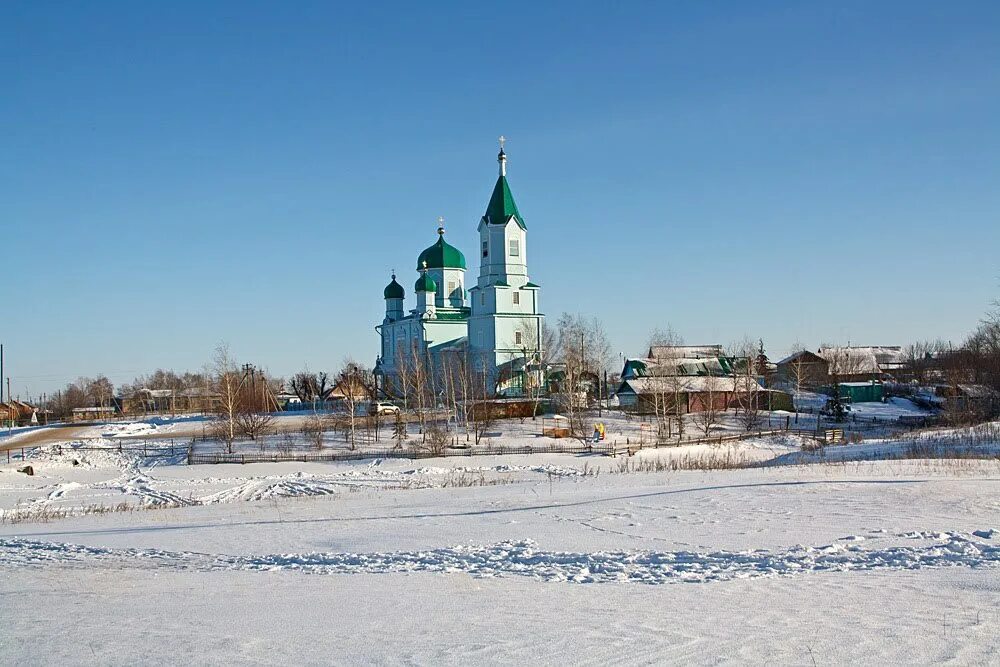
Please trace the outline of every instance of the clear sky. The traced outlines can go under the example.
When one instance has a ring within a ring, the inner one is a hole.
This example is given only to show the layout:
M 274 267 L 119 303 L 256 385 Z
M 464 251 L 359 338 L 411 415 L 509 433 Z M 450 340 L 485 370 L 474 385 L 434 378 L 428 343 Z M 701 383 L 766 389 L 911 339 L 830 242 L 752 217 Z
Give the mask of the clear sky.
M 506 134 L 510 185 L 527 224 L 530 270 L 551 319 L 566 310 L 601 317 L 617 353 L 639 354 L 652 327 L 670 324 L 690 343 L 726 342 L 760 336 L 775 359 L 794 343 L 902 344 L 931 337 L 961 341 L 1000 292 L 1000 4 L 993 2 L 864 2 L 471 3 L 92 2 L 6 2 L 0 5 L 0 226 L 4 235 L 0 268 L 7 290 L 0 325 L 15 396 L 51 391 L 80 375 L 105 373 L 117 384 L 156 367 L 198 370 L 223 339 L 239 358 L 287 375 L 303 367 L 333 371 L 348 354 L 371 365 L 379 347 L 373 328 L 385 312 L 381 292 L 393 267 L 411 289 L 418 252 L 434 241 L 438 215 L 445 216 L 449 241 L 464 250 L 476 274 L 476 228 L 496 178 L 496 135 Z

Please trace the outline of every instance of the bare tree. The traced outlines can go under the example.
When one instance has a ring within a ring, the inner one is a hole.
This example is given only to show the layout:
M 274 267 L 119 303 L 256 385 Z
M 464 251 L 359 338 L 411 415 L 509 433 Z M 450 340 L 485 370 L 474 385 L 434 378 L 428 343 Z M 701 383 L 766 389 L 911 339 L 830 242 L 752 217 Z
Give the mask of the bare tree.
M 475 445 L 479 445 L 496 422 L 498 407 L 494 400 L 494 394 L 496 383 L 486 354 L 482 354 L 479 358 L 473 359 L 466 366 L 466 372 L 470 374 L 467 383 L 469 393 L 466 400 L 466 405 L 468 411 L 467 420 L 471 422 Z
M 399 449 L 407 438 L 407 434 L 406 423 L 401 412 L 395 412 L 395 419 L 393 431 L 393 438 L 396 443 L 395 448 Z
M 522 378 L 521 385 L 522 395 L 532 401 L 532 417 L 536 418 L 540 405 L 542 396 L 545 390 L 545 380 L 546 370 L 553 353 L 557 351 L 556 335 L 543 321 L 539 321 L 533 318 L 524 318 L 518 325 L 515 335 L 520 337 L 521 345 Z
M 289 386 L 293 393 L 304 403 L 310 403 L 326 400 L 332 387 L 329 384 L 329 379 L 327 373 L 323 372 L 315 373 L 306 369 L 295 374 L 289 382 Z
M 212 364 L 214 389 L 220 395 L 219 412 L 218 434 L 226 443 L 227 449 L 231 454 L 238 429 L 237 419 L 241 409 L 241 404 L 243 380 L 238 370 L 227 343 L 223 342 L 218 345 L 213 356 Z
M 95 407 L 104 408 L 109 408 L 111 404 L 111 400 L 114 395 L 114 387 L 110 380 L 104 375 L 100 375 L 86 381 L 85 393 Z
M 347 359 L 337 377 L 335 388 L 340 394 L 344 403 L 348 427 L 345 431 L 351 450 L 356 448 L 356 433 L 359 415 L 359 404 L 364 402 L 371 393 L 370 387 L 366 383 L 368 372 L 359 364 L 351 359 Z M 375 404 L 371 404 L 370 409 L 377 411 Z
M 558 347 L 563 374 L 560 390 L 560 402 L 569 419 L 571 432 L 577 437 L 587 437 L 583 421 L 583 411 L 593 390 L 598 387 L 602 376 L 609 366 L 610 356 L 610 345 L 601 323 L 597 318 L 588 319 L 581 315 L 564 313 L 558 320 Z
M 731 346 L 729 355 L 732 359 L 733 371 L 732 380 L 734 397 L 737 408 L 737 418 L 746 431 L 752 431 L 759 427 L 761 418 L 760 411 L 760 394 L 762 389 L 757 378 L 755 360 L 758 354 L 758 348 L 749 337 L 745 337 Z
M 239 400 L 235 420 L 240 433 L 254 442 L 274 423 L 271 413 L 277 410 L 277 404 L 264 371 L 247 364 L 243 369 L 241 380 Z
M 700 410 L 693 412 L 692 419 L 706 437 L 710 435 L 713 427 L 719 423 L 718 393 L 716 389 L 717 378 L 713 377 L 706 377 L 706 391 L 701 392 L 700 400 L 702 401 Z
M 325 433 L 329 430 L 332 425 L 331 415 L 315 409 L 306 419 L 303 428 L 303 433 L 316 450 L 322 449 L 325 441 Z
M 799 393 L 811 382 L 809 366 L 806 361 L 802 353 L 807 351 L 804 345 L 797 341 L 791 346 L 790 356 L 794 357 L 788 367 L 787 382 L 794 393 Z
M 654 414 L 657 422 L 657 440 L 662 441 L 675 435 L 679 439 L 684 438 L 686 403 L 683 399 L 689 388 L 682 363 L 684 358 L 681 349 L 684 343 L 683 339 L 669 324 L 665 329 L 661 328 L 654 329 L 649 336 L 650 367 L 646 371 L 655 378 L 649 382 Z

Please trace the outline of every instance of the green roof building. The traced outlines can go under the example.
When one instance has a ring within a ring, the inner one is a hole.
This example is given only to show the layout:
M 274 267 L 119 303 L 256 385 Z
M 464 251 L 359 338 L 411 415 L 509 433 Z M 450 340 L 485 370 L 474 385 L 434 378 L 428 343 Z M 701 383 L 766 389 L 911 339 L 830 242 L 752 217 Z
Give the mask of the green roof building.
M 502 139 L 498 156 L 499 174 L 478 226 L 480 237 L 480 273 L 475 287 L 466 292 L 465 277 L 467 266 L 465 254 L 446 241 L 444 225 L 439 223 L 437 240 L 418 255 L 416 267 L 420 274 L 415 282 L 416 308 L 407 313 L 404 309 L 405 292 L 394 276 L 385 290 L 386 317 L 376 329 L 381 337 L 381 353 L 375 367 L 386 377 L 386 386 L 390 388 L 412 354 L 431 355 L 443 350 L 467 349 L 501 382 L 504 368 L 511 368 L 513 360 L 524 360 L 526 354 L 540 359 L 541 317 L 538 300 L 541 289 L 528 278 L 526 258 L 526 224 L 516 204 L 506 176 L 506 157 Z

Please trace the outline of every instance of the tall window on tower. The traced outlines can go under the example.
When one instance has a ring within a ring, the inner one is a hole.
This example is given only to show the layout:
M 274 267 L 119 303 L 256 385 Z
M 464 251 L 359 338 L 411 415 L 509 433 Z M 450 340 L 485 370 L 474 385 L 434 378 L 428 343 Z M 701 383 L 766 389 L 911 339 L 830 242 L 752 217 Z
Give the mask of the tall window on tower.
M 519 305 L 519 291 L 514 291 L 513 294 L 513 304 L 515 305 Z
M 509 254 L 511 257 L 515 257 L 519 256 L 519 239 L 511 239 L 509 242 Z
M 482 256 L 487 258 L 488 254 L 488 242 L 483 240 L 482 245 Z

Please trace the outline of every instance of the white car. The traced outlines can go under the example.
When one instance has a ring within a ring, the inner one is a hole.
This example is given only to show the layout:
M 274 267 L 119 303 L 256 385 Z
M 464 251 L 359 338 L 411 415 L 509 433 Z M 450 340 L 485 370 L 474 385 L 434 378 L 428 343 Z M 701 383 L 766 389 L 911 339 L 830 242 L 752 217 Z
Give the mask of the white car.
M 377 402 L 371 406 L 370 411 L 371 414 L 386 415 L 398 414 L 400 411 L 399 407 L 391 403 Z

